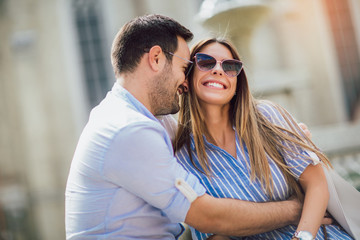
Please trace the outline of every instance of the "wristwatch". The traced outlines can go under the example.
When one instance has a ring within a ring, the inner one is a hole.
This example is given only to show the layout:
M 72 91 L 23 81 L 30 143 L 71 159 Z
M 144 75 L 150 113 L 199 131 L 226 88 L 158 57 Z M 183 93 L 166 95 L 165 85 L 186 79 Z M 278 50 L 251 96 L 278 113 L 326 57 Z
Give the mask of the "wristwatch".
M 296 238 L 302 240 L 312 240 L 314 239 L 311 233 L 307 231 L 297 231 L 293 234 L 292 238 Z

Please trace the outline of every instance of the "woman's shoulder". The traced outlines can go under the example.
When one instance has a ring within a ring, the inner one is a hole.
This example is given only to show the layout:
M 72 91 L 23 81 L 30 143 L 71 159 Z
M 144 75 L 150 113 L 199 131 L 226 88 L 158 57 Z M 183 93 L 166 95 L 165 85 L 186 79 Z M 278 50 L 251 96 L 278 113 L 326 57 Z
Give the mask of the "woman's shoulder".
M 282 126 L 288 128 L 288 124 L 294 120 L 294 119 L 287 111 L 287 110 L 278 104 L 275 103 L 268 100 L 258 100 L 257 103 L 257 108 L 260 113 L 270 122 L 274 124 Z
M 279 118 L 280 115 L 281 117 L 281 113 L 279 111 L 280 106 L 268 100 L 258 100 L 256 106 L 259 112 L 263 115 L 270 120 L 275 118 Z

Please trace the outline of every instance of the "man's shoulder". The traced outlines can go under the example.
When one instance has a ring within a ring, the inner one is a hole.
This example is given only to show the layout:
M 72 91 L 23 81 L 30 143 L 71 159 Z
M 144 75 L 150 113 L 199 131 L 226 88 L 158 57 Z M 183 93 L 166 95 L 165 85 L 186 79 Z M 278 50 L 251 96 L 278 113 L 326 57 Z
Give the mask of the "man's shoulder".
M 150 118 L 137 110 L 134 106 L 127 102 L 120 99 L 119 98 L 116 102 L 112 101 L 106 101 L 106 100 L 102 102 L 96 107 L 91 112 L 89 121 L 104 126 L 110 126 L 115 129 L 120 129 L 132 125 L 145 125 L 143 126 L 161 125 L 155 120 Z

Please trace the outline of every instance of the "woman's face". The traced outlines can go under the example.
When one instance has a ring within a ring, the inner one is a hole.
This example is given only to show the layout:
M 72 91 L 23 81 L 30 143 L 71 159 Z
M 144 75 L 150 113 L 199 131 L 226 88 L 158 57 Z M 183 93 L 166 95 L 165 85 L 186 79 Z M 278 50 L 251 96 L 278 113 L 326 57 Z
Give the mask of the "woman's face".
M 199 53 L 204 53 L 213 57 L 218 61 L 215 67 L 209 71 L 202 71 L 198 69 L 200 68 L 194 66 L 193 85 L 195 93 L 201 105 L 207 104 L 214 105 L 221 105 L 221 106 L 229 104 L 235 93 L 237 81 L 237 77 L 231 77 L 227 76 L 221 66 L 220 61 L 227 59 L 233 59 L 232 55 L 228 48 L 223 45 L 219 43 L 211 43 L 199 51 Z

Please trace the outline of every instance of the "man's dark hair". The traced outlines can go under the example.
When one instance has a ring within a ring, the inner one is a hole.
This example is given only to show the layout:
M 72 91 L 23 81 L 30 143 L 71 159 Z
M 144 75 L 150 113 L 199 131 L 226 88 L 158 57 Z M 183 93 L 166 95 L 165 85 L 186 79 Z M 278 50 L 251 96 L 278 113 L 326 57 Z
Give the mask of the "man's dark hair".
M 162 15 L 146 15 L 135 18 L 123 26 L 117 34 L 112 45 L 111 59 L 115 75 L 115 76 L 119 76 L 120 72 L 133 72 L 139 63 L 141 58 L 145 52 L 155 45 L 159 45 L 164 52 L 175 52 L 178 46 L 177 35 L 188 42 L 194 37 L 191 31 L 183 26 L 173 19 Z M 166 54 L 167 59 L 171 61 L 173 55 Z

